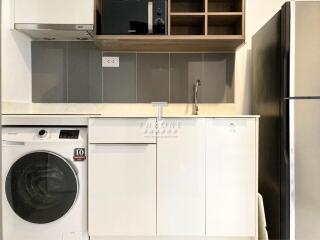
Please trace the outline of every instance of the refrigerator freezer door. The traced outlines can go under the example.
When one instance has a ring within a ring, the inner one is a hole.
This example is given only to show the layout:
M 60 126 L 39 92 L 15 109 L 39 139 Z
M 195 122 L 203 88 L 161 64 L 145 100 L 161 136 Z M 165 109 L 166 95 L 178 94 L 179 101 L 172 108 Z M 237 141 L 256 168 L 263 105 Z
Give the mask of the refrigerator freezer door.
M 319 26 L 320 18 L 320 2 L 313 2 L 310 1 L 306 2 L 296 2 L 294 7 L 292 7 L 292 17 L 296 16 L 291 22 L 295 25 L 291 28 L 295 37 L 291 38 L 291 65 L 294 69 L 293 77 L 291 75 L 291 86 L 290 97 L 307 97 L 320 96 L 320 30 Z
M 291 138 L 294 137 L 291 152 L 293 155 L 290 160 L 294 163 L 294 180 L 293 199 L 292 203 L 294 203 L 295 213 L 291 212 L 295 217 L 295 225 L 295 230 L 294 232 L 296 240 L 311 240 L 320 239 L 320 171 L 320 100 L 291 100 L 291 117 L 294 130 L 291 133 Z

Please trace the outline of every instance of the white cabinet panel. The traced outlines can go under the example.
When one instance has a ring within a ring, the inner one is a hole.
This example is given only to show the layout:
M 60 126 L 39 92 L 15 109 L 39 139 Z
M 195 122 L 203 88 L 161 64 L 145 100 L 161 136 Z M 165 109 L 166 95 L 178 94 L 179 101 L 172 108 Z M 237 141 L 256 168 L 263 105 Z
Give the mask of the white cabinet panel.
M 93 118 L 89 120 L 89 143 L 156 143 L 156 133 L 155 131 L 156 119 L 152 118 L 149 119 L 145 118 L 107 118 L 109 119 L 101 118 Z
M 254 236 L 256 224 L 256 155 L 256 119 L 207 119 L 207 126 L 206 187 L 206 235 L 211 236 Z
M 29 23 L 52 24 L 94 24 L 94 0 L 15 0 L 15 23 Z
M 126 236 L 152 236 L 156 234 L 156 144 L 90 144 L 89 149 L 89 230 L 90 236 L 115 236 L 119 235 Z
M 175 236 L 173 235 L 188 236 L 205 236 L 205 119 L 181 119 L 165 119 L 164 121 L 168 122 L 167 127 L 176 126 L 178 131 L 169 137 L 163 136 L 158 136 L 157 167 L 157 225 L 157 231 L 158 235 Z

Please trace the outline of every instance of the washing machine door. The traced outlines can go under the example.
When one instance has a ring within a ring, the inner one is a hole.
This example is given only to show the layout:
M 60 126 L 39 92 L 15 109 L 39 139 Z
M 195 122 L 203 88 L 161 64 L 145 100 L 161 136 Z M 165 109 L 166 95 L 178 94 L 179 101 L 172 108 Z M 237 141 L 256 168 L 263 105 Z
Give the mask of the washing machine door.
M 7 198 L 10 205 L 16 214 L 25 220 L 32 223 L 43 224 L 55 221 L 62 217 L 71 209 L 77 198 L 79 186 L 77 174 L 72 165 L 64 158 L 56 154 L 49 152 L 33 152 L 18 159 L 10 169 L 6 178 L 5 189 Z

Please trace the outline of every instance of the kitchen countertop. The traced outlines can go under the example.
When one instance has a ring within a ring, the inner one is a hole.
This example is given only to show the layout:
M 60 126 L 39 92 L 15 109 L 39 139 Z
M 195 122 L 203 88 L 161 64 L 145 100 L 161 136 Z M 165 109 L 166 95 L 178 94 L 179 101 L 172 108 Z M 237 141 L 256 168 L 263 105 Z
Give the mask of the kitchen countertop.
M 92 117 L 105 118 L 134 118 L 157 117 L 157 109 L 151 104 L 43 104 L 13 103 L 2 103 L 2 124 L 5 125 L 87 125 L 88 119 Z M 254 118 L 259 117 L 254 115 L 236 115 L 234 109 L 234 104 L 199 104 L 199 115 L 192 115 L 192 104 L 170 104 L 169 106 L 163 108 L 163 117 L 170 118 Z

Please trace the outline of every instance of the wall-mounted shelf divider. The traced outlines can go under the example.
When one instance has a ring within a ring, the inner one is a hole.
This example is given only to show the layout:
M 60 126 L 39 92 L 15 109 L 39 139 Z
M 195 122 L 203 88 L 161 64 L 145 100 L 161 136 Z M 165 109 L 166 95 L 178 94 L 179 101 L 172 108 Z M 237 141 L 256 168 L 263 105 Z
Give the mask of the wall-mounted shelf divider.
M 169 51 L 173 52 L 186 51 L 233 51 L 245 41 L 245 29 L 244 25 L 245 17 L 245 0 L 168 0 L 168 35 L 97 35 L 95 39 L 96 45 L 104 50 L 121 51 Z

